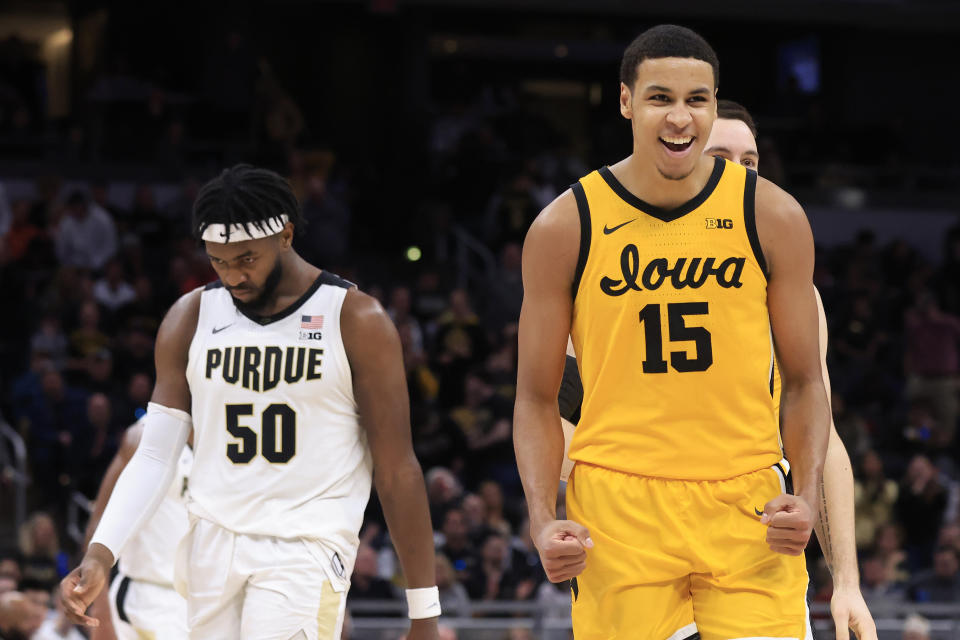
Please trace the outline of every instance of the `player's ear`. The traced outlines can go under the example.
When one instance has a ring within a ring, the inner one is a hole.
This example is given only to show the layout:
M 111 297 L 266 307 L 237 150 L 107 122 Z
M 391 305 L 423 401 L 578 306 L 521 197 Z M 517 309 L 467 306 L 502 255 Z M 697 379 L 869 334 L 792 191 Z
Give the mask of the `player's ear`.
M 292 246 L 292 242 L 294 233 L 294 225 L 290 222 L 286 222 L 280 235 L 281 249 L 288 249 Z
M 630 88 L 625 83 L 621 82 L 620 85 L 620 110 L 623 117 L 627 119 L 632 119 L 632 98 Z

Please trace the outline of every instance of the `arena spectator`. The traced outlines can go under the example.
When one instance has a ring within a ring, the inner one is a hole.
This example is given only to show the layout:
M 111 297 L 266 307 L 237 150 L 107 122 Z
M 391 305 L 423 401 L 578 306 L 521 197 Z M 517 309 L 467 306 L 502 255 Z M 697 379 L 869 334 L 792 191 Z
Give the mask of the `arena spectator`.
M 479 486 L 478 491 L 484 506 L 484 521 L 487 527 L 504 535 L 509 536 L 512 532 L 512 528 L 504 513 L 504 496 L 502 487 L 495 480 L 484 480 Z
M 86 495 L 96 495 L 100 482 L 116 450 L 117 431 L 114 427 L 110 397 L 102 393 L 94 393 L 88 398 L 85 424 L 73 449 L 74 454 L 71 463 L 76 488 Z
M 18 590 L 29 600 L 46 611 L 52 610 L 53 601 L 52 592 L 46 588 L 42 582 L 32 578 L 26 578 L 21 580 L 18 586 Z
M 11 209 L 11 216 L 9 228 L 0 240 L 3 246 L 0 252 L 0 263 L 14 263 L 24 258 L 34 239 L 43 234 L 43 229 L 31 220 L 30 211 L 30 202 L 25 199 L 18 199 L 13 202 Z
M 903 526 L 909 565 L 912 570 L 928 567 L 934 546 L 947 504 L 947 491 L 940 479 L 938 471 L 927 457 L 918 454 L 910 462 L 905 476 L 901 484 L 895 508 L 898 520 Z
M 441 383 L 439 400 L 442 406 L 454 406 L 462 402 L 464 390 L 464 383 L 468 370 L 483 363 L 487 355 L 488 347 L 485 334 L 477 314 L 473 311 L 468 294 L 464 289 L 454 289 L 449 296 L 449 306 L 437 320 L 437 330 L 435 342 L 435 360 L 438 364 Z
M 523 590 L 519 590 L 519 580 L 509 566 L 509 544 L 506 537 L 498 533 L 491 533 L 483 542 L 480 548 L 480 554 L 476 566 L 464 583 L 465 588 L 473 601 L 507 600 L 524 599 L 530 595 L 528 584 Z
M 135 326 L 141 327 L 150 334 L 154 334 L 159 325 L 159 321 L 163 314 L 163 310 L 154 293 L 155 289 L 151 279 L 143 274 L 134 279 L 133 284 L 135 296 L 133 300 L 118 311 L 116 324 L 119 331 L 125 331 Z
M 485 324 L 488 328 L 499 332 L 505 325 L 516 322 L 519 318 L 521 305 L 523 298 L 523 287 L 521 269 L 521 245 L 515 241 L 505 245 L 500 254 L 500 261 L 496 272 L 488 282 L 485 294 L 486 311 Z
M 103 276 L 95 282 L 93 292 L 96 301 L 111 312 L 115 313 L 124 306 L 130 303 L 136 299 L 136 293 L 133 287 L 126 281 L 122 263 L 118 260 L 112 259 L 107 263 Z
M 541 584 L 546 581 L 546 576 L 542 566 L 538 552 L 530 535 L 529 518 L 524 518 L 520 525 L 517 534 L 511 541 L 510 567 L 520 581 L 522 589 L 525 593 L 529 591 L 528 597 L 535 596 Z
M 352 216 L 351 210 L 329 188 L 327 177 L 316 172 L 308 178 L 306 185 L 306 199 L 302 204 L 304 216 L 309 221 L 304 235 L 297 239 L 298 249 L 306 260 L 319 264 L 328 265 L 333 268 L 342 265 L 347 254 L 350 237 Z
M 114 374 L 112 351 L 106 348 L 102 348 L 86 357 L 83 362 L 83 367 L 73 371 L 74 375 L 70 379 L 70 383 L 89 393 L 103 393 L 112 397 L 119 391 L 119 381 Z
M 28 639 L 40 628 L 44 621 L 46 611 L 29 600 L 23 594 L 16 591 L 11 591 L 0 595 L 0 637 L 15 639 L 17 638 Z
M 944 237 L 944 261 L 937 275 L 938 290 L 945 312 L 954 315 L 960 315 L 960 224 L 953 226 Z
M 148 377 L 148 382 L 155 376 L 153 344 L 154 346 L 155 331 L 152 326 L 133 323 L 122 333 L 120 342 L 113 351 L 115 359 L 114 366 L 116 374 L 120 380 L 130 380 L 141 375 Z
M 467 479 L 468 484 L 476 484 L 488 478 L 515 489 L 519 486 L 515 465 L 512 441 L 512 404 L 506 399 L 496 394 L 484 370 L 475 368 L 466 375 L 463 404 L 453 408 L 448 415 L 450 422 L 461 432 L 469 450 L 471 462 Z
M 870 603 L 874 611 L 880 611 L 904 601 L 906 596 L 905 585 L 892 581 L 882 559 L 876 556 L 871 555 L 866 557 L 860 562 L 861 584 L 861 591 L 866 601 Z
M 397 597 L 391 584 L 378 575 L 377 553 L 369 544 L 361 544 L 358 549 L 357 555 L 351 580 L 348 598 L 354 601 L 361 600 L 393 600 Z M 381 612 L 367 611 L 353 613 L 357 616 L 396 615 L 396 612 L 387 611 Z
M 443 542 L 438 548 L 438 552 L 446 556 L 452 564 L 458 578 L 467 586 L 472 579 L 477 561 L 475 548 L 470 539 L 468 525 L 462 509 L 456 508 L 449 508 L 441 520 L 442 524 L 441 532 L 443 536 Z
M 69 342 L 62 329 L 59 317 L 52 312 L 44 315 L 40 322 L 39 327 L 32 337 L 30 343 L 33 352 L 46 354 L 60 370 L 65 365 L 69 346 Z
M 20 564 L 18 559 L 19 553 L 12 550 L 0 550 L 0 595 L 7 592 L 16 590 L 21 579 L 21 575 Z
M 418 360 L 426 356 L 423 332 L 419 322 L 412 314 L 412 298 L 410 288 L 406 286 L 397 286 L 392 289 L 390 295 L 390 303 L 386 310 L 400 333 L 408 332 L 408 344 L 406 348 L 410 353 L 411 358 Z
M 931 626 L 929 621 L 925 618 L 917 614 L 910 614 L 904 621 L 902 640 L 931 640 L 930 632 Z
M 25 399 L 25 404 L 18 409 L 21 428 L 26 435 L 31 456 L 34 481 L 43 492 L 43 500 L 52 501 L 65 498 L 64 493 L 70 482 L 67 470 L 72 454 L 73 443 L 81 426 L 86 407 L 86 395 L 81 391 L 66 385 L 60 373 L 51 367 L 42 374 L 40 391 Z
M 109 214 L 96 204 L 90 202 L 82 192 L 76 191 L 68 197 L 64 210 L 65 214 L 59 225 L 56 237 L 57 256 L 61 264 L 96 271 L 102 268 L 117 251 L 117 233 L 115 224 Z
M 888 523 L 878 527 L 873 549 L 873 553 L 883 566 L 885 581 L 892 584 L 904 584 L 909 578 L 909 573 L 907 569 L 907 554 L 903 547 L 903 534 L 899 524 Z
M 459 617 L 469 617 L 471 612 L 469 595 L 463 585 L 457 578 L 456 573 L 450 560 L 443 553 L 437 553 L 435 561 L 436 571 L 436 581 L 440 594 L 441 609 L 444 616 Z
M 19 538 L 22 577 L 20 583 L 33 585 L 38 590 L 50 593 L 58 584 L 60 579 L 65 573 L 67 558 L 65 553 L 60 548 L 54 520 L 48 513 L 36 512 L 31 515 L 21 528 Z
M 74 625 L 70 623 L 65 614 L 59 598 L 54 600 L 54 611 L 46 619 L 30 640 L 85 640 L 86 637 Z
M 960 601 L 960 562 L 958 562 L 958 553 L 954 548 L 944 546 L 936 549 L 933 558 L 933 568 L 917 573 L 908 586 L 908 591 L 913 601 L 921 602 L 955 603 Z
M 463 498 L 460 506 L 465 518 L 468 529 L 468 534 L 473 545 L 478 546 L 483 541 L 492 530 L 487 526 L 485 518 L 486 507 L 481 497 L 474 493 L 467 493 Z
M 138 419 L 144 414 L 152 392 L 153 384 L 152 379 L 147 373 L 135 373 L 129 379 L 125 395 L 114 404 L 113 416 L 121 425 L 129 424 Z
M 869 450 L 861 458 L 860 469 L 854 484 L 855 506 L 855 530 L 857 549 L 864 549 L 874 542 L 878 527 L 890 521 L 897 498 L 899 489 L 897 483 L 884 475 L 883 461 L 875 450 Z
M 443 467 L 431 467 L 426 474 L 425 480 L 431 513 L 431 520 L 435 527 L 440 528 L 440 524 L 444 522 L 445 514 L 449 509 L 458 505 L 462 497 L 463 491 L 461 483 L 450 469 Z
M 931 403 L 938 428 L 932 438 L 935 445 L 945 447 L 952 441 L 960 409 L 960 318 L 943 312 L 932 292 L 926 290 L 918 295 L 916 304 L 907 312 L 905 322 L 906 336 L 905 366 L 907 373 L 907 399 L 925 398 Z
M 111 346 L 112 342 L 109 336 L 103 331 L 101 321 L 101 312 L 96 302 L 88 301 L 83 303 L 79 310 L 78 319 L 78 326 L 69 335 L 70 355 L 74 360 L 70 368 L 81 368 L 86 357 Z

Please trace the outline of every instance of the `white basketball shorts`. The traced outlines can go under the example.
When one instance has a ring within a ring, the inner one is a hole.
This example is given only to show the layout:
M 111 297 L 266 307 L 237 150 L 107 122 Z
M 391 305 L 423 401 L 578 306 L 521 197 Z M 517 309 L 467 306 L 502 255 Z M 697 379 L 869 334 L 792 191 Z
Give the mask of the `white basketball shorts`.
M 111 616 L 118 640 L 187 640 L 189 636 L 187 624 L 187 609 L 186 600 L 171 587 L 132 579 L 119 572 L 111 583 L 109 597 Z
M 332 557 L 319 542 L 235 533 L 206 520 L 191 515 L 191 528 L 178 547 L 175 573 L 177 590 L 186 597 L 190 639 L 202 640 L 339 640 L 349 582 L 337 557 Z

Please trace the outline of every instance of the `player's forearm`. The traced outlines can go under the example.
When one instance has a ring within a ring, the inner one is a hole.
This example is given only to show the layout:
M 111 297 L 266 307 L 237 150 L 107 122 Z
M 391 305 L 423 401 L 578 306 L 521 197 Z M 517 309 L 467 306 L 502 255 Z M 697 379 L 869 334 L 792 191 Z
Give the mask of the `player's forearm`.
M 420 466 L 411 452 L 409 461 L 398 465 L 393 469 L 375 471 L 375 484 L 389 529 L 391 537 L 406 578 L 408 588 L 420 588 L 433 586 L 436 582 L 434 566 L 435 562 L 432 527 L 424 480 Z
M 790 464 L 793 477 L 795 494 L 805 500 L 812 507 L 817 505 L 829 435 L 829 412 L 825 390 L 821 378 L 812 378 L 789 383 L 785 380 L 781 405 L 783 427 L 782 431 L 785 454 Z
M 514 419 L 514 444 L 519 471 L 528 507 L 532 533 L 536 531 L 546 523 L 556 518 L 556 499 L 563 456 L 564 444 L 558 406 L 555 401 L 519 397 L 516 404 Z
M 817 505 L 819 518 L 816 528 L 817 536 L 827 564 L 832 574 L 835 587 L 859 587 L 859 577 L 856 559 L 856 548 L 854 530 L 854 481 L 849 456 L 832 423 Z
M 117 640 L 110 611 L 109 600 L 109 589 L 103 589 L 91 605 L 89 611 L 89 615 L 96 618 L 100 621 L 100 626 L 91 630 L 91 640 Z

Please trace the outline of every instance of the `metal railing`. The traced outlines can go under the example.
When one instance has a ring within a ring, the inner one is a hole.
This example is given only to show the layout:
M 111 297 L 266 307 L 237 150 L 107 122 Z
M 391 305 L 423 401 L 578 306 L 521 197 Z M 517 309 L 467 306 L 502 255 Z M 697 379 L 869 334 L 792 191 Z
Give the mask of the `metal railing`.
M 4 459 L 7 453 L 12 453 L 12 460 L 2 459 L 3 467 L 0 471 L 5 477 L 9 478 L 14 490 L 14 521 L 15 531 L 19 531 L 26 518 L 26 493 L 30 480 L 27 470 L 27 458 L 26 447 L 23 439 L 18 432 L 14 429 L 0 415 L 0 445 L 4 450 Z
M 461 226 L 455 225 L 450 229 L 456 243 L 457 287 L 466 288 L 472 285 L 477 286 L 481 289 L 487 285 L 496 272 L 496 258 L 488 247 Z
M 459 615 L 441 618 L 441 624 L 457 630 L 459 640 L 502 640 L 513 629 L 528 630 L 532 638 L 540 640 L 567 639 L 571 628 L 569 607 L 542 604 L 535 601 L 488 601 L 471 603 L 470 610 Z M 903 630 L 904 620 L 907 615 L 915 613 L 927 618 L 930 624 L 931 640 L 954 640 L 960 637 L 960 603 L 905 603 L 876 605 L 872 608 L 880 640 L 899 640 Z M 395 640 L 407 627 L 405 602 L 395 600 L 381 601 L 352 600 L 347 603 L 356 640 Z M 815 630 L 820 638 L 832 637 L 833 624 L 828 603 L 815 603 L 810 606 Z
M 67 523 L 66 528 L 68 536 L 80 547 L 84 544 L 86 521 L 88 520 L 93 508 L 93 502 L 79 491 L 75 491 L 71 494 L 67 509 Z M 80 519 L 81 513 L 85 515 L 83 527 Z

